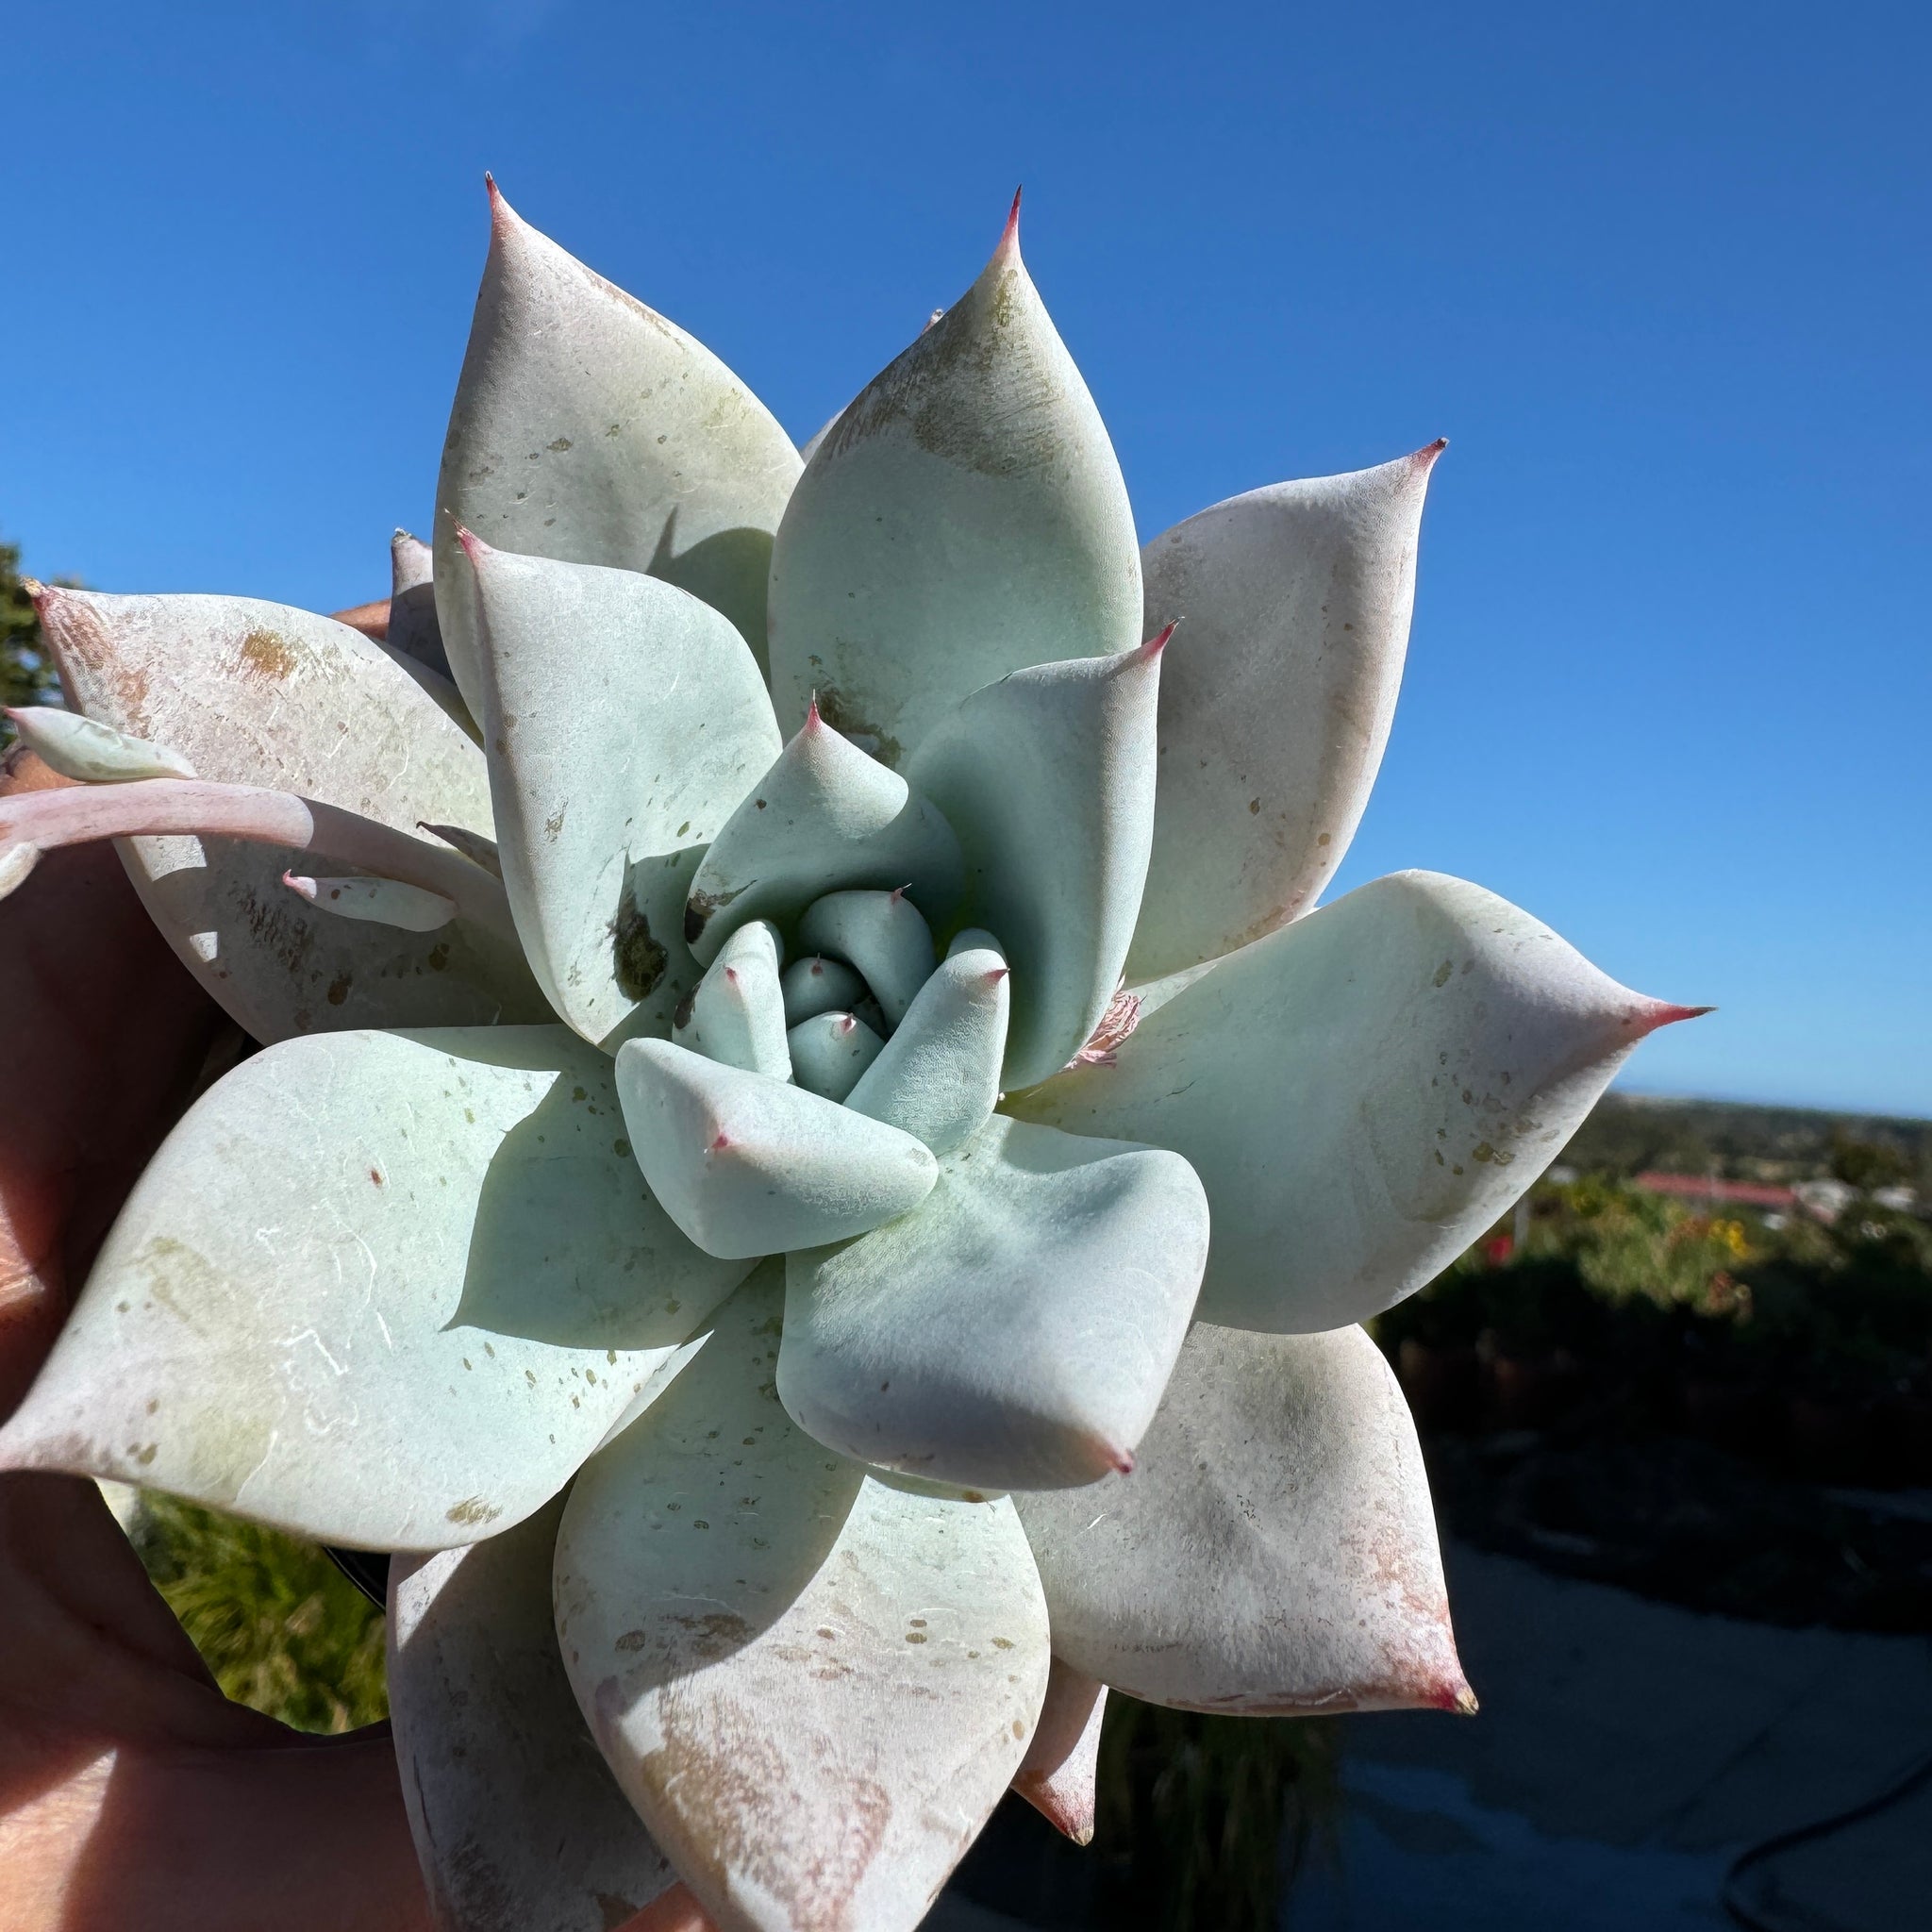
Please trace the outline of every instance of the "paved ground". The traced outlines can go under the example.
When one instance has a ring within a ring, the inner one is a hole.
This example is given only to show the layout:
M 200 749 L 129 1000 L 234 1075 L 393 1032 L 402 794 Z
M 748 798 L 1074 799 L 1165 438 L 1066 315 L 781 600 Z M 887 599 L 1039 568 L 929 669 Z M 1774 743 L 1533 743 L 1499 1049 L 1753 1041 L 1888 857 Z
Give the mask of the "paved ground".
M 1417 1713 L 1347 1720 L 1341 1774 L 1346 1801 L 1329 1845 L 1312 1858 L 1283 1906 L 1283 1932 L 1740 1932 L 1720 1897 L 1738 1857 L 1755 1844 L 1848 1809 L 1888 1788 L 1932 1754 L 1932 1640 L 1785 1629 L 1696 1614 L 1452 1544 L 1447 1560 L 1464 1660 L 1484 1705 L 1474 1720 Z M 1932 1926 L 1932 1771 L 1897 1804 L 1845 1828 L 1781 1849 L 1740 1874 L 1732 1892 L 1762 1932 L 1927 1932 Z M 1028 1859 L 1026 1835 L 1008 1831 L 971 1888 L 1002 1912 L 951 1894 L 927 1920 L 928 1932 L 1014 1932 L 1090 1924 L 1064 1860 Z
M 1299 1932 L 1386 1932 L 1425 1924 L 1436 1931 L 1687 1932 L 1732 1924 L 1718 1896 L 1726 1872 L 1746 1847 L 1854 1806 L 1891 1784 L 1932 1751 L 1932 1641 L 1745 1624 L 1647 1602 L 1601 1586 L 1553 1578 L 1523 1563 L 1452 1546 L 1448 1567 L 1464 1661 L 1484 1705 L 1475 1720 L 1417 1714 L 1348 1720 L 1342 1775 L 1349 1800 L 1331 1858 L 1317 1862 L 1292 1894 L 1284 1922 Z M 1780 1932 L 1918 1932 L 1932 1924 L 1932 1777 L 1863 1824 L 1791 1848 L 1754 1868 L 1739 1885 L 1742 1901 Z

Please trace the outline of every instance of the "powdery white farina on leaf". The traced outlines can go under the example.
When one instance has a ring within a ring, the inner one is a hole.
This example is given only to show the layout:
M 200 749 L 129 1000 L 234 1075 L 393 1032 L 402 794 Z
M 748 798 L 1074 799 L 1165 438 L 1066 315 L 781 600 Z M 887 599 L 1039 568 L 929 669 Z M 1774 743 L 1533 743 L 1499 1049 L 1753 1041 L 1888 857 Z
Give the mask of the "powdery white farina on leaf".
M 1102 1713 L 1118 1695 L 1225 1713 L 1474 1707 L 1456 1655 L 1422 1458 L 1393 1375 L 1357 1322 L 1417 1290 L 1523 1195 L 1644 1034 L 1689 1012 L 1620 987 L 1530 915 L 1457 878 L 1399 873 L 1317 911 L 1381 759 L 1407 640 L 1430 447 L 1391 463 L 1228 498 L 1140 548 L 1107 432 L 1008 231 L 980 277 L 798 455 L 751 391 L 707 350 L 519 220 L 491 190 L 492 238 L 441 469 L 433 549 L 397 533 L 391 603 L 327 619 L 240 599 L 35 591 L 73 713 L 25 714 L 22 728 L 75 784 L 0 800 L 0 922 L 35 917 L 47 850 L 114 836 L 160 929 L 264 1048 L 190 1108 L 138 1183 L 47 1365 L 0 1438 L 0 1463 L 144 1482 L 310 1536 L 394 1551 L 391 1687 L 409 1820 L 441 1932 L 604 1932 L 678 1877 L 725 1932 L 910 1932 L 1010 1782 L 1072 1839 L 1091 1837 Z

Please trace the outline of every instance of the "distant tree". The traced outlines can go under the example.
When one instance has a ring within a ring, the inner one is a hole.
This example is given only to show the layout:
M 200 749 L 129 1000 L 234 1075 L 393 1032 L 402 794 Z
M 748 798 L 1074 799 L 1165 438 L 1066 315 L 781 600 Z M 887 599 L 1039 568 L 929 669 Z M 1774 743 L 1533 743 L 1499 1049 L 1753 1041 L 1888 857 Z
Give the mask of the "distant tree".
M 1833 1176 L 1866 1193 L 1903 1182 L 1912 1174 L 1913 1163 L 1901 1149 L 1884 1142 L 1859 1139 L 1841 1133 L 1834 1136 L 1829 1163 Z
M 58 684 L 43 646 L 37 611 L 26 591 L 19 570 L 20 553 L 17 545 L 0 543 L 0 704 L 12 706 L 59 703 Z M 12 741 L 12 728 L 0 720 L 0 749 Z

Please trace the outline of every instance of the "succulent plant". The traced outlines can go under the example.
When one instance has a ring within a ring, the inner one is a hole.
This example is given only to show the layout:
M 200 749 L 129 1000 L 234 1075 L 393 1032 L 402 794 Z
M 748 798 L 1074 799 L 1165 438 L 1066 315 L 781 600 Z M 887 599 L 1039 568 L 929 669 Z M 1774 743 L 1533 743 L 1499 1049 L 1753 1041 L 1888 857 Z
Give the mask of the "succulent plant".
M 800 454 L 748 389 L 702 346 L 521 222 L 491 186 L 492 241 L 442 460 L 433 551 L 399 532 L 386 636 L 243 598 L 39 592 L 71 712 L 19 711 L 22 735 L 77 785 L 0 802 L 0 879 L 18 886 L 42 848 L 114 836 L 153 919 L 259 1050 L 195 1102 L 136 1186 L 51 1358 L 0 1440 L 0 1462 L 129 1480 L 339 1544 L 393 1552 L 390 1684 L 404 1781 L 429 1890 L 448 1926 L 603 1926 L 681 1877 L 724 1927 L 910 1927 L 1011 1783 L 1074 1837 L 1091 1832 L 1093 1752 L 1105 1690 L 1210 1712 L 1474 1707 L 1453 1643 L 1425 1479 L 1406 1407 L 1362 1322 L 1422 1286 L 1529 1186 L 1642 1036 L 1688 1011 L 1622 989 L 1526 913 L 1456 878 L 1401 873 L 1312 909 L 1350 841 L 1384 748 L 1407 642 L 1423 496 L 1441 442 L 1371 470 L 1237 495 L 1138 548 L 1123 478 L 1097 412 L 1021 260 L 1016 211 L 986 269 Z

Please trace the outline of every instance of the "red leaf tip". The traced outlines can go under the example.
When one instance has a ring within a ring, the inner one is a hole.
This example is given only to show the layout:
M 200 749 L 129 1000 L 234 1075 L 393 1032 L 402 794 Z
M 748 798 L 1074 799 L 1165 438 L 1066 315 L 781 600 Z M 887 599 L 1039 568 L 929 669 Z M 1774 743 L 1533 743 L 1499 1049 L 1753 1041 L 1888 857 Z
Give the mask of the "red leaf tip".
M 1429 1707 L 1465 1716 L 1474 1716 L 1479 1711 L 1479 1703 L 1471 1686 L 1458 1674 L 1454 1680 L 1441 1683 L 1434 1689 L 1427 1700 Z
M 1420 472 L 1426 473 L 1448 446 L 1448 438 L 1440 436 L 1435 441 L 1413 453 L 1409 460 Z
M 1010 257 L 1017 258 L 1019 251 L 1019 221 L 1023 188 L 1016 188 L 1007 222 L 994 255 L 995 261 Z
M 1168 644 L 1177 628 L 1180 619 L 1176 619 L 1168 624 L 1158 634 L 1140 646 L 1136 654 L 1138 660 L 1144 663 L 1156 659 Z
M 812 730 L 821 727 L 824 722 L 815 690 L 811 694 L 804 728 L 808 730 Z
M 715 1153 L 726 1150 L 733 1144 L 728 1135 L 721 1129 L 708 1144 L 708 1151 Z

